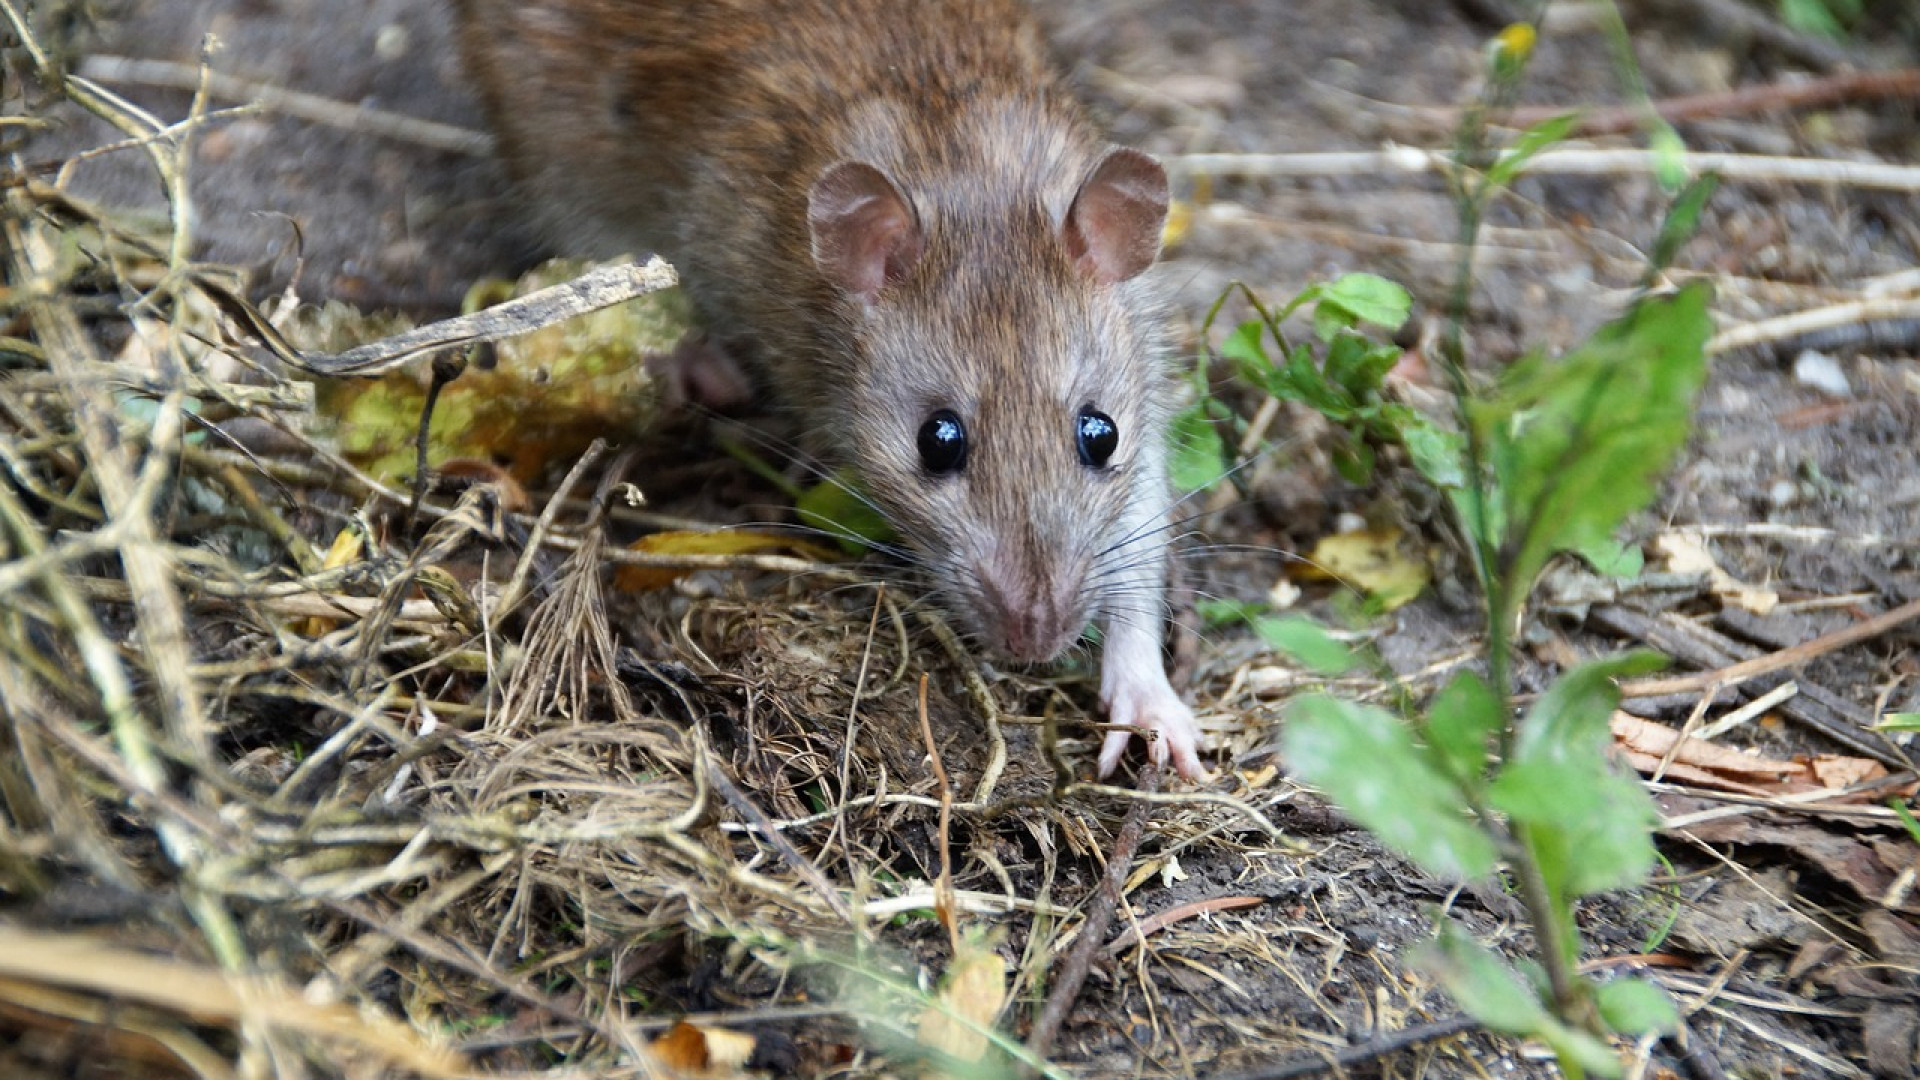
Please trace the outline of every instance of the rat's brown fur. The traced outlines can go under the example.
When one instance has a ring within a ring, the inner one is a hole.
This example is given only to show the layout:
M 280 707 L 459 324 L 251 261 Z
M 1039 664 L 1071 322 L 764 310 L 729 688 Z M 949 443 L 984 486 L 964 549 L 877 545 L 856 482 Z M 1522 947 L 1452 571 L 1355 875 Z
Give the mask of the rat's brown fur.
M 1048 659 L 1071 645 L 1092 617 L 1126 636 L 1124 663 L 1157 660 L 1164 572 L 1165 410 L 1155 305 L 1140 272 L 1153 256 L 1166 203 L 1165 178 L 1148 158 L 1108 146 L 1053 69 L 1031 14 L 1016 0 L 656 0 L 459 0 L 463 44 L 513 175 L 564 242 L 577 250 L 655 250 L 674 263 L 717 350 L 756 369 L 780 399 L 807 412 L 821 446 L 848 459 L 977 637 L 1017 660 Z M 1108 668 L 1106 696 L 1145 701 L 1139 723 L 1185 731 L 1174 757 L 1192 775 L 1192 723 L 1155 661 L 1151 677 Z M 964 472 L 930 476 L 915 449 L 916 431 L 939 408 L 964 417 L 970 447 Z M 1089 407 L 1112 417 L 1121 439 L 1112 460 L 1090 468 L 1076 450 L 1075 416 Z

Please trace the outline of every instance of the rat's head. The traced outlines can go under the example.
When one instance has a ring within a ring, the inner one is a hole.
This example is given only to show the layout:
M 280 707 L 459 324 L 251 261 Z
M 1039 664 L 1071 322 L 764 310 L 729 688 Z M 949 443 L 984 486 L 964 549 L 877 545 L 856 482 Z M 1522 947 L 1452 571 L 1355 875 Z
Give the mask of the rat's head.
M 861 162 L 839 162 L 820 176 L 809 197 L 813 261 L 838 293 L 846 316 L 844 401 L 831 403 L 870 494 L 920 556 L 968 629 L 995 651 L 1015 661 L 1049 660 L 1073 644 L 1095 616 L 1125 617 L 1160 570 L 1158 515 L 1164 508 L 1164 411 L 1151 306 L 1139 277 L 1157 256 L 1169 191 L 1161 166 L 1143 154 L 1114 147 L 1056 192 L 1034 191 L 1026 206 L 968 191 L 904 193 L 885 172 Z

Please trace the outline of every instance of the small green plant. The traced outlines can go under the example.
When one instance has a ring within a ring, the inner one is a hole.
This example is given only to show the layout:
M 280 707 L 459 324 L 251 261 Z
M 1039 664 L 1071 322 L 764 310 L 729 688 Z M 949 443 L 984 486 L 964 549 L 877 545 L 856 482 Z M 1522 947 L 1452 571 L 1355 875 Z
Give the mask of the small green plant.
M 1488 101 L 1463 124 L 1453 182 L 1463 249 L 1440 360 L 1454 391 L 1457 413 L 1450 427 L 1382 396 L 1383 379 L 1399 352 L 1360 336 L 1360 323 L 1393 329 L 1406 314 L 1405 292 L 1376 278 L 1352 276 L 1301 297 L 1236 329 L 1220 350 L 1241 378 L 1280 399 L 1306 403 L 1341 426 L 1343 474 L 1363 479 L 1378 462 L 1370 446 L 1399 445 L 1412 465 L 1451 501 L 1486 604 L 1486 672 L 1460 674 L 1414 716 L 1316 694 L 1292 704 L 1284 742 L 1289 763 L 1383 841 L 1439 877 L 1502 881 L 1521 898 L 1534 928 L 1534 962 L 1522 973 L 1451 925 L 1444 925 L 1422 960 L 1466 1011 L 1494 1029 L 1551 1045 L 1569 1076 L 1618 1075 L 1622 1068 L 1606 1037 L 1670 1030 L 1677 1021 L 1672 1005 L 1654 985 L 1628 977 L 1599 984 L 1581 975 L 1574 905 L 1582 897 L 1643 883 L 1656 858 L 1650 834 L 1658 815 L 1642 784 L 1609 765 L 1610 718 L 1619 698 L 1615 680 L 1655 669 L 1662 658 L 1643 652 L 1594 661 L 1567 672 L 1521 713 L 1511 679 L 1511 640 L 1535 581 L 1551 559 L 1572 553 L 1604 567 L 1622 564 L 1614 529 L 1653 499 L 1656 481 L 1683 445 L 1705 369 L 1708 289 L 1701 283 L 1641 299 L 1579 346 L 1558 358 L 1536 353 L 1508 367 L 1489 388 L 1476 386 L 1466 370 L 1462 329 L 1470 291 L 1472 250 L 1484 209 L 1534 156 L 1570 131 L 1570 118 L 1549 120 L 1502 149 L 1492 143 L 1486 117 L 1509 102 L 1533 43 L 1531 27 L 1516 27 L 1496 42 Z M 1710 179 L 1680 190 L 1654 244 L 1648 284 L 1693 231 L 1713 186 Z M 1312 656 L 1323 644 L 1262 610 L 1222 607 L 1214 617 L 1245 619 L 1277 647 Z M 1288 345 L 1278 322 L 1309 302 L 1319 347 Z M 1196 430 L 1235 420 L 1225 407 L 1205 398 L 1182 418 Z M 1322 651 L 1322 671 L 1347 662 Z M 1663 175 L 1682 171 L 1663 151 Z
M 1281 308 L 1270 309 L 1245 285 L 1230 289 L 1213 305 L 1202 328 L 1208 335 L 1226 301 L 1238 290 L 1259 317 L 1242 322 L 1218 348 L 1238 379 L 1280 401 L 1307 405 L 1337 425 L 1343 436 L 1335 452 L 1336 467 L 1349 483 L 1366 483 L 1374 470 L 1376 444 L 1404 445 L 1416 467 L 1436 485 L 1453 486 L 1460 482 L 1458 437 L 1409 406 L 1390 399 L 1384 392 L 1385 378 L 1403 354 L 1397 346 L 1372 340 L 1360 331 L 1364 325 L 1395 331 L 1408 319 L 1412 298 L 1401 285 L 1371 274 L 1355 273 L 1304 290 Z M 1221 477 L 1225 450 L 1217 425 L 1232 424 L 1244 435 L 1248 423 L 1209 393 L 1204 365 L 1196 371 L 1196 403 L 1175 417 L 1173 471 L 1176 485 L 1189 490 L 1210 486 Z M 1291 344 L 1281 327 L 1282 321 L 1310 304 L 1314 342 Z

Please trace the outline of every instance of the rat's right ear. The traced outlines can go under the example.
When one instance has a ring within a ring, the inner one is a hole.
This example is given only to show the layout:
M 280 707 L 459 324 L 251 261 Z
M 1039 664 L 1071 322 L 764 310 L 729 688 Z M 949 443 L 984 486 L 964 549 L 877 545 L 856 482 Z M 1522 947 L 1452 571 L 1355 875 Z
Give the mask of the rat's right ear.
M 810 191 L 808 213 L 812 256 L 817 267 L 836 286 L 871 303 L 883 288 L 902 279 L 919 259 L 924 247 L 924 237 L 910 205 L 884 173 L 862 162 L 845 161 L 833 165 L 817 180 Z
M 1147 269 L 1159 254 L 1170 197 L 1169 183 L 1161 165 L 1148 155 L 1131 149 L 1113 146 L 1097 164 L 1077 194 L 1062 225 L 1062 236 L 1069 254 L 1084 272 L 1100 281 L 1115 283 L 1132 278 Z

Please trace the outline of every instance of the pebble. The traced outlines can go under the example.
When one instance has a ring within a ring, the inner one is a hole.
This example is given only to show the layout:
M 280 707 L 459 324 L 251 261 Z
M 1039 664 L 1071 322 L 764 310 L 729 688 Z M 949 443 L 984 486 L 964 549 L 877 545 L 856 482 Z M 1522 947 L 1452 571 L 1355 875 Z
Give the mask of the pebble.
M 1803 385 L 1812 387 L 1832 396 L 1844 398 L 1852 396 L 1851 388 L 1846 376 L 1837 361 L 1831 355 L 1807 348 L 1799 353 L 1794 362 L 1793 371 L 1795 380 Z

